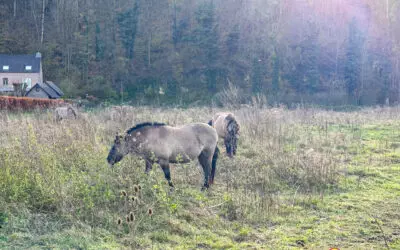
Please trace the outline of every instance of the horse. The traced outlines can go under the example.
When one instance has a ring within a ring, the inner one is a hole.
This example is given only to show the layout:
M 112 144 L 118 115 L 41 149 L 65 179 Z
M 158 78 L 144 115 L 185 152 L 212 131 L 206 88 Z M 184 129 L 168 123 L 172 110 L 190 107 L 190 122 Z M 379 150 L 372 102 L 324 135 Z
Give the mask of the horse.
M 216 169 L 216 164 L 219 151 L 217 147 L 218 136 L 216 130 L 205 123 L 196 123 L 188 124 L 178 127 L 169 126 L 163 123 L 151 122 L 147 122 L 138 124 L 128 130 L 125 135 L 117 135 L 115 139 L 114 144 L 108 154 L 107 160 L 111 167 L 116 163 L 122 160 L 124 156 L 130 153 L 137 155 L 144 158 L 146 167 L 146 174 L 151 170 L 154 163 L 158 163 L 162 169 L 170 187 L 174 187 L 171 179 L 169 163 L 187 163 L 197 158 L 203 169 L 204 173 L 204 183 L 202 190 L 206 189 L 213 183 Z M 211 168 L 211 176 L 210 173 L 210 166 Z
M 72 118 L 76 119 L 77 117 L 77 112 L 70 104 L 69 106 L 59 107 L 58 107 L 54 110 L 55 114 L 55 120 L 58 122 L 64 119 L 68 119 Z
M 221 112 L 214 115 L 212 119 L 207 123 L 211 126 L 215 128 L 217 132 L 219 137 L 224 139 L 224 143 L 226 148 L 226 151 L 229 157 L 233 157 L 236 153 L 237 147 L 237 142 L 239 134 L 240 126 L 235 117 L 232 113 L 226 112 Z

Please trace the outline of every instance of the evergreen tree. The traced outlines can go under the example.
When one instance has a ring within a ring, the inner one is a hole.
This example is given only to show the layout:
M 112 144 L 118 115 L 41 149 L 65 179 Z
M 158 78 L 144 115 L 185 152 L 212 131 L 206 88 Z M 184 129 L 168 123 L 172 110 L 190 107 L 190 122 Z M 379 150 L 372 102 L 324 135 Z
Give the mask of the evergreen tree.
M 135 0 L 134 7 L 118 15 L 118 22 L 120 29 L 120 38 L 122 43 L 125 48 L 126 52 L 126 57 L 130 59 L 133 59 L 134 55 L 134 48 L 137 31 L 137 27 L 139 12 L 139 0 Z
M 196 46 L 200 49 L 201 57 L 201 62 L 204 68 L 204 73 L 206 77 L 207 81 L 207 87 L 209 91 L 215 91 L 216 89 L 217 75 L 219 70 L 217 65 L 219 53 L 218 43 L 219 39 L 215 17 L 215 6 L 212 1 L 204 3 L 200 5 L 196 13 L 196 18 L 198 26 L 195 32 L 195 42 Z
M 371 77 L 373 81 L 374 89 L 379 91 L 377 93 L 377 102 L 380 104 L 385 104 L 388 97 L 389 99 L 390 95 L 390 78 L 392 71 L 392 66 L 390 61 L 385 53 L 378 53 L 374 55 L 374 59 L 371 58 L 371 61 L 374 60 L 374 64 L 372 65 L 373 67 L 371 71 L 373 71 L 373 76 Z M 378 86 L 380 89 L 378 90 Z
M 261 93 L 262 89 L 262 60 L 260 59 L 255 58 L 254 60 L 253 58 L 252 69 L 251 79 L 252 89 L 252 93 L 254 94 Z
M 319 34 L 313 33 L 308 37 L 305 44 L 304 45 L 305 50 L 304 51 L 306 62 L 305 61 L 306 67 L 305 77 L 306 85 L 306 91 L 309 93 L 314 93 L 317 91 L 319 83 L 318 55 L 319 52 L 318 47 L 318 43 L 317 39 Z
M 357 92 L 359 88 L 360 83 L 361 69 L 361 52 L 363 41 L 361 33 L 357 26 L 357 22 L 354 18 L 349 25 L 349 33 L 348 44 L 346 54 L 346 58 L 344 72 L 344 77 L 346 84 L 347 91 L 349 102 L 354 104 L 358 103 L 358 99 Z
M 274 52 L 274 53 L 272 56 L 272 91 L 275 97 L 279 92 L 280 90 L 280 63 L 278 55 Z
M 100 26 L 97 22 L 96 24 L 96 28 L 95 41 L 95 46 L 96 60 L 99 61 L 103 59 L 104 58 L 105 46 L 104 42 L 101 38 L 101 31 Z
M 174 0 L 173 3 L 173 15 L 172 32 L 172 37 L 173 43 L 175 48 L 176 47 L 180 39 L 180 36 L 178 28 L 177 19 L 177 7 L 176 0 Z
M 238 25 L 235 25 L 233 29 L 229 34 L 227 39 L 226 44 L 228 50 L 229 56 L 233 56 L 234 55 L 238 52 L 239 44 L 239 40 L 240 36 L 239 29 Z

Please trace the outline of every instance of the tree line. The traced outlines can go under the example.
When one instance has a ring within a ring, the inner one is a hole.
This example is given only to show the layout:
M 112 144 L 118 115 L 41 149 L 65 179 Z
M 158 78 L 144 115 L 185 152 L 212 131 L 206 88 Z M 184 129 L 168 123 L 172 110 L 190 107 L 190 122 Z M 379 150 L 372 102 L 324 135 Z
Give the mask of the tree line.
M 393 0 L 378 1 L 370 0 L 326 0 L 322 1 L 260 0 L 71 0 L 3 0 L 0 4 L 0 53 L 12 54 L 42 52 L 45 78 L 59 83 L 69 97 L 92 95 L 100 99 L 145 104 L 152 103 L 165 104 L 220 101 L 217 95 L 231 84 L 240 90 L 240 101 L 247 102 L 252 96 L 263 95 L 272 103 L 289 103 L 309 102 L 327 105 L 351 104 L 356 105 L 395 104 L 400 98 L 399 72 L 400 26 L 400 2 Z

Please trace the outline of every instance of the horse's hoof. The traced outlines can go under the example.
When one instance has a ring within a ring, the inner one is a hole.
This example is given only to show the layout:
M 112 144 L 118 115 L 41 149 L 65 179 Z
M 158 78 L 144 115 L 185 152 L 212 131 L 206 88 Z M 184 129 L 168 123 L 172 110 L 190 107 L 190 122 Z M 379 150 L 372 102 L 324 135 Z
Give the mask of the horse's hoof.
M 175 189 L 174 187 L 170 187 L 169 193 L 171 194 L 172 193 L 176 190 Z
M 201 191 L 204 191 L 208 190 L 209 187 L 207 186 L 203 186 L 201 189 Z

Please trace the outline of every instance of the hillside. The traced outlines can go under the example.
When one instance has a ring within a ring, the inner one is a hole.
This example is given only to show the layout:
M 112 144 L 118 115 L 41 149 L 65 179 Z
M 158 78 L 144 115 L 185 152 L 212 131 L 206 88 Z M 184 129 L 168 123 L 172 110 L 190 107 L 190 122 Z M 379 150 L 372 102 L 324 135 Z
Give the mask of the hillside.
M 176 104 L 221 102 L 215 94 L 227 88 L 229 81 L 240 89 L 239 100 L 243 103 L 249 102 L 251 96 L 266 95 L 269 103 L 315 103 L 325 105 L 342 105 L 346 104 L 367 105 L 399 103 L 399 84 L 400 6 L 397 0 L 342 0 L 306 1 L 278 0 L 273 1 L 255 0 L 134 0 L 97 1 L 91 0 L 2 0 L 0 4 L 0 53 L 13 54 L 43 52 L 45 78 L 60 84 L 69 97 L 92 95 L 105 100 L 129 102 L 133 104 Z

